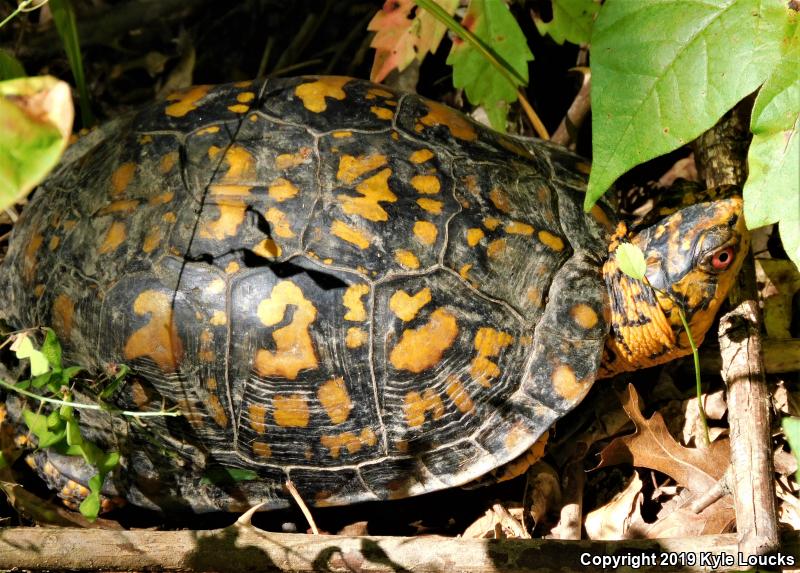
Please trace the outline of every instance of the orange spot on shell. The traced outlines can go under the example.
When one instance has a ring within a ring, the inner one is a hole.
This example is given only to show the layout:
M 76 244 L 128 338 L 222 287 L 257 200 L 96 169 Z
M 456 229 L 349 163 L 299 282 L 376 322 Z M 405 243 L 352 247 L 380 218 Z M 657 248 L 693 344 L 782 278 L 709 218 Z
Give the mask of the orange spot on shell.
M 511 207 L 509 199 L 506 193 L 496 187 L 491 190 L 489 194 L 489 198 L 495 208 L 502 212 L 507 214 L 511 212 Z
M 423 210 L 432 214 L 438 215 L 442 213 L 443 206 L 443 202 L 437 200 L 426 198 L 420 198 L 415 201 Z
M 329 76 L 323 77 L 311 82 L 302 84 L 295 88 L 295 95 L 300 98 L 305 108 L 311 112 L 318 113 L 325 111 L 327 107 L 326 97 L 337 100 L 345 100 L 346 94 L 342 88 L 350 81 L 350 78 Z
M 304 428 L 308 426 L 310 415 L 309 408 L 306 400 L 301 394 L 292 394 L 288 395 L 276 395 L 273 400 L 274 411 L 273 413 L 276 424 L 282 427 L 297 427 Z
M 340 424 L 346 421 L 353 406 L 343 378 L 337 377 L 323 383 L 318 390 L 317 395 L 319 400 L 328 416 L 333 424 Z
M 235 104 L 228 107 L 228 109 L 232 112 L 241 114 L 246 113 L 248 112 L 250 108 L 248 105 L 244 104 Z
M 362 328 L 355 327 L 348 328 L 345 341 L 347 348 L 353 349 L 361 347 L 368 339 L 368 335 Z
M 409 329 L 404 331 L 400 340 L 390 353 L 390 361 L 396 369 L 419 373 L 438 364 L 446 350 L 451 347 L 458 334 L 458 326 L 455 316 L 444 308 L 439 308 L 431 314 L 428 323 L 416 329 Z
M 507 224 L 505 228 L 507 233 L 512 234 L 524 235 L 528 236 L 532 235 L 534 231 L 534 227 L 528 224 L 516 221 L 512 221 Z
M 400 249 L 395 252 L 395 259 L 399 264 L 408 269 L 414 270 L 419 268 L 420 264 L 419 260 L 416 255 L 412 252 L 404 249 Z
M 343 296 L 343 304 L 347 311 L 344 316 L 344 319 L 350 321 L 364 321 L 367 317 L 367 311 L 362 300 L 363 296 L 369 293 L 370 289 L 368 285 L 364 284 L 355 284 L 348 287 Z
M 496 239 L 488 244 L 486 251 L 487 255 L 491 258 L 496 258 L 500 256 L 505 252 L 506 246 L 506 239 Z
M 427 412 L 430 412 L 433 420 L 438 420 L 444 415 L 445 409 L 440 397 L 436 392 L 431 389 L 427 389 L 421 395 L 419 392 L 413 391 L 407 393 L 404 400 L 404 413 L 407 425 L 412 428 L 421 426 L 424 424 Z
M 428 112 L 425 116 L 421 117 L 417 126 L 418 131 L 421 131 L 422 125 L 429 126 L 445 125 L 452 136 L 467 141 L 473 141 L 477 139 L 477 134 L 473 125 L 466 117 L 452 109 L 442 104 L 435 102 L 426 100 L 425 104 L 428 108 Z
M 285 238 L 291 238 L 295 236 L 289 221 L 284 212 L 279 209 L 272 207 L 265 213 L 265 218 L 270 224 L 272 233 L 278 237 Z
M 270 445 L 268 443 L 261 441 L 253 441 L 251 445 L 252 450 L 254 455 L 263 458 L 267 458 L 271 457 L 272 453 Z
M 342 209 L 345 213 L 359 216 L 371 221 L 388 221 L 388 214 L 380 204 L 382 202 L 395 203 L 398 197 L 389 189 L 388 180 L 392 172 L 387 168 L 361 182 L 355 189 L 362 197 L 354 197 L 343 194 L 336 195 L 340 201 Z
M 159 162 L 159 170 L 162 174 L 166 174 L 170 172 L 176 163 L 178 159 L 178 151 L 172 151 L 167 153 L 163 156 Z
M 474 412 L 474 404 L 469 394 L 466 390 L 461 382 L 454 376 L 450 376 L 448 379 L 448 384 L 445 391 L 450 399 L 459 411 L 463 413 L 469 413 Z
M 333 235 L 356 246 L 360 249 L 366 249 L 370 244 L 370 238 L 366 233 L 339 220 L 335 220 L 330 228 Z
M 411 185 L 418 193 L 430 195 L 439 193 L 441 186 L 439 179 L 433 175 L 414 175 L 411 180 Z
M 413 320 L 421 309 L 431 301 L 431 293 L 430 288 L 425 287 L 412 296 L 402 290 L 396 291 L 390 299 L 389 306 L 393 313 L 402 320 L 406 322 Z
M 309 158 L 311 157 L 313 152 L 311 148 L 303 146 L 296 153 L 279 154 L 275 159 L 275 165 L 278 170 L 286 170 L 309 162 Z
M 274 376 L 295 380 L 299 371 L 316 368 L 318 364 L 317 356 L 308 328 L 316 320 L 317 311 L 314 305 L 304 297 L 302 290 L 290 281 L 280 281 L 272 290 L 270 298 L 264 300 L 258 305 L 257 314 L 264 326 L 273 326 L 281 322 L 290 307 L 294 308 L 291 323 L 274 331 L 272 335 L 276 348 L 275 352 L 261 348 L 257 351 L 254 365 L 257 372 L 264 377 Z
M 69 337 L 72 330 L 74 314 L 74 301 L 68 296 L 64 294 L 59 294 L 55 299 L 52 306 L 53 320 L 53 325 L 56 331 L 62 339 Z
M 370 110 L 378 119 L 385 120 L 390 120 L 393 118 L 394 114 L 393 110 L 387 108 L 383 108 L 378 106 L 371 106 Z
M 352 432 L 347 432 L 337 435 L 324 435 L 319 439 L 322 446 L 330 450 L 332 459 L 338 459 L 343 449 L 346 449 L 350 454 L 354 454 L 361 450 L 363 446 L 374 446 L 377 442 L 377 437 L 372 429 L 368 428 L 364 428 L 358 436 Z
M 419 164 L 419 163 L 423 163 L 434 157 L 434 153 L 428 149 L 420 149 L 412 152 L 409 158 L 411 162 Z
M 124 241 L 127 235 L 125 224 L 120 221 L 115 221 L 109 228 L 98 250 L 98 254 L 107 254 L 116 250 Z
M 248 412 L 249 424 L 252 429 L 259 434 L 263 434 L 267 431 L 266 414 L 266 407 L 261 404 L 250 404 L 248 407 Z
M 204 85 L 195 86 L 183 91 L 173 93 L 167 96 L 166 100 L 174 102 L 165 108 L 166 115 L 173 117 L 182 117 L 186 115 L 190 112 L 197 109 L 199 101 L 207 94 L 211 86 Z
M 337 179 L 347 184 L 352 184 L 362 176 L 387 164 L 387 159 L 385 155 L 379 154 L 370 154 L 372 155 L 361 156 L 343 155 L 340 159 L 337 174 Z
M 489 358 L 498 357 L 504 348 L 510 345 L 514 339 L 512 335 L 487 327 L 482 327 L 477 332 L 473 343 L 477 353 L 471 364 L 470 373 L 475 381 L 485 387 L 490 387 L 490 381 L 500 376 L 501 372 L 499 366 Z
M 479 228 L 471 228 L 466 231 L 467 242 L 470 247 L 476 246 L 485 235 L 483 231 Z
M 37 258 L 38 252 L 44 241 L 43 235 L 36 233 L 29 241 L 25 248 L 23 259 L 23 278 L 29 283 L 33 281 L 35 274 L 37 263 Z
M 570 310 L 570 314 L 575 322 L 584 329 L 592 329 L 598 322 L 598 315 L 588 304 L 580 303 L 573 306 Z
M 550 233 L 545 230 L 541 230 L 538 234 L 539 240 L 544 244 L 550 248 L 555 251 L 560 251 L 564 249 L 564 244 L 563 240 L 559 237 Z
M 430 246 L 435 244 L 438 234 L 438 229 L 434 224 L 428 221 L 416 221 L 413 227 L 413 232 L 417 239 L 424 244 Z
M 131 360 L 142 357 L 148 357 L 160 367 L 162 371 L 169 372 L 175 371 L 183 353 L 183 345 L 177 333 L 177 329 L 173 321 L 172 306 L 172 298 L 169 294 L 152 290 L 146 290 L 138 295 L 133 304 L 133 311 L 138 316 L 150 315 L 148 323 L 132 334 L 126 342 L 123 354 L 126 360 Z
M 574 371 L 569 365 L 559 365 L 554 370 L 552 374 L 552 380 L 555 391 L 563 398 L 569 402 L 573 402 L 585 394 L 590 385 L 585 384 L 577 379 Z
M 135 163 L 127 162 L 118 166 L 111 176 L 111 197 L 118 197 L 124 194 L 132 179 L 136 169 Z

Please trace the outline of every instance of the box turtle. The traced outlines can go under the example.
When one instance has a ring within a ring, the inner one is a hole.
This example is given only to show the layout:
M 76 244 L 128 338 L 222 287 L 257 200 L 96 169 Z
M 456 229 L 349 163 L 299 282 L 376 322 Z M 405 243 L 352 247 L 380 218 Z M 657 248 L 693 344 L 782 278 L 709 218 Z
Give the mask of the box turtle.
M 727 196 L 681 208 L 633 234 L 617 221 L 614 211 L 602 201 L 587 213 L 582 209 L 588 163 L 547 142 L 502 135 L 441 104 L 363 81 L 339 77 L 309 77 L 193 87 L 93 132 L 70 148 L 61 166 L 40 188 L 17 224 L 2 271 L 1 315 L 14 329 L 51 324 L 62 339 L 69 361 L 96 371 L 125 362 L 134 374 L 113 397 L 120 407 L 145 411 L 176 405 L 184 416 L 133 420 L 85 410 L 78 412 L 86 436 L 122 454 L 122 464 L 105 480 L 105 493 L 151 509 L 183 508 L 195 511 L 238 510 L 263 501 L 268 508 L 287 505 L 285 481 L 291 479 L 307 503 L 320 506 L 411 496 L 467 483 L 525 454 L 552 423 L 580 402 L 596 378 L 661 363 L 691 352 L 675 306 L 682 304 L 697 340 L 702 338 L 732 283 L 748 245 L 739 198 Z M 80 459 L 45 450 L 34 453 L 32 462 L 64 498 L 79 495 L 94 471 Z M 616 248 L 623 239 L 639 245 L 647 259 L 647 283 L 630 279 L 617 269 Z

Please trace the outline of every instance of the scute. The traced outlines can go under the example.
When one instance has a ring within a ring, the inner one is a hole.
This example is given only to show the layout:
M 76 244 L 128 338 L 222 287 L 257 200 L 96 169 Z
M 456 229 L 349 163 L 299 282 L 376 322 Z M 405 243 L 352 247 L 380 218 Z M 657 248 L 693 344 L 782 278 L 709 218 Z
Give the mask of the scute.
M 129 475 L 111 478 L 133 503 L 154 508 L 239 509 L 265 500 L 271 508 L 287 504 L 281 482 L 292 478 L 306 502 L 326 505 L 413 495 L 465 483 L 522 454 L 556 418 L 572 408 L 593 379 L 608 326 L 598 268 L 614 218 L 604 207 L 587 218 L 581 209 L 584 180 L 575 157 L 549 145 L 499 135 L 441 104 L 358 80 L 308 77 L 191 88 L 145 109 L 98 136 L 45 183 L 25 211 L 0 275 L 9 294 L 0 311 L 17 328 L 52 323 L 64 339 L 68 359 L 99 370 L 112 363 L 129 363 L 138 376 L 115 397 L 125 407 L 155 410 L 177 405 L 186 415 L 96 431 L 96 441 L 120 444 Z M 247 469 L 261 478 L 237 483 L 213 478 L 226 468 Z

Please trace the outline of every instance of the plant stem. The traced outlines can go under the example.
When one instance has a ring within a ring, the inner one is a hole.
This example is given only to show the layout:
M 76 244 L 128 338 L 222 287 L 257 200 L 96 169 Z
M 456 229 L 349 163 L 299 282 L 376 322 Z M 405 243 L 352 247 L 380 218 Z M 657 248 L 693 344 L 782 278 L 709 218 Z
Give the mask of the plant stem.
M 478 37 L 455 20 L 440 6 L 433 0 L 413 0 L 419 7 L 427 11 L 461 39 L 468 43 L 496 68 L 501 75 L 514 87 L 527 84 L 525 79 L 520 76 L 517 71 L 494 52 Z M 517 89 L 517 95 L 522 107 L 540 138 L 549 141 L 549 134 L 538 116 L 520 89 Z
M 34 0 L 23 0 L 11 14 L 0 23 L 0 28 L 1 28 L 23 11 L 28 7 L 28 5 L 32 4 Z
M 109 409 L 96 404 L 87 404 L 68 401 L 41 396 L 17 387 L 0 378 L 0 386 L 24 396 L 32 398 L 39 401 L 62 406 L 71 406 L 75 408 L 103 411 L 113 414 L 119 414 L 132 417 L 154 417 L 158 416 L 165 417 L 175 417 L 183 415 L 180 411 L 166 411 L 162 410 L 155 412 L 151 411 L 143 412 Z
M 710 445 L 710 439 L 708 426 L 702 402 L 701 391 L 700 366 L 698 349 L 694 341 L 683 310 L 680 305 L 676 305 L 692 351 L 693 357 L 696 381 L 696 387 L 697 401 L 699 413 L 703 425 L 705 442 L 706 446 Z

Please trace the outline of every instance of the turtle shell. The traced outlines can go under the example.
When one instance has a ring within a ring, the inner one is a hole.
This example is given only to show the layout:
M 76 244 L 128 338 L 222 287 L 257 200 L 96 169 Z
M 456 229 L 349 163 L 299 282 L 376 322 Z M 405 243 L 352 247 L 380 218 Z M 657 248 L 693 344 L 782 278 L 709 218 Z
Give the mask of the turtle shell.
M 587 163 L 553 145 L 500 135 L 440 104 L 363 81 L 334 77 L 308 77 L 192 88 L 90 135 L 78 144 L 24 212 L 2 270 L 9 295 L 1 310 L 14 326 L 54 325 L 73 362 L 98 370 L 120 362 L 130 365 L 135 375 L 115 397 L 121 406 L 149 411 L 176 404 L 185 416 L 110 426 L 95 423 L 95 438 L 124 452 L 123 467 L 111 485 L 138 505 L 163 508 L 183 504 L 195 510 L 234 509 L 265 500 L 271 508 L 286 504 L 282 483 L 291 478 L 307 502 L 321 505 L 410 496 L 468 482 L 523 454 L 554 421 L 578 403 L 594 380 L 608 328 L 608 302 L 599 269 L 613 225 L 611 210 L 601 204 L 588 215 L 582 209 Z M 247 479 L 208 479 L 231 468 L 247 470 Z

